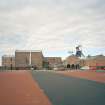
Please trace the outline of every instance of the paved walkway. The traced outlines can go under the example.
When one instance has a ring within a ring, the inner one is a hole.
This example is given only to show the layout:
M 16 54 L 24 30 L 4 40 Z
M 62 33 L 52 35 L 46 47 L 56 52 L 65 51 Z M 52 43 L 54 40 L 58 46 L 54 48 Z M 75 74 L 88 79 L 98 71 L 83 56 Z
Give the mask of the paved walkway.
M 45 96 L 45 95 L 42 90 L 41 90 L 36 82 L 36 81 L 33 80 L 32 77 L 29 72 L 23 71 L 14 71 L 12 72 L 0 72 L 0 105 L 51 105 L 50 101 L 49 101 L 47 96 Z
M 33 71 L 32 73 L 34 80 L 38 82 L 39 85 L 43 90 L 49 98 L 51 101 L 53 105 L 105 105 L 105 84 L 103 83 L 99 83 L 97 82 L 84 79 L 76 78 L 59 74 L 58 74 L 54 72 L 41 71 L 37 72 L 38 71 Z
M 76 71 L 72 70 L 68 70 L 70 71 L 58 71 L 56 72 L 67 76 L 73 77 L 82 78 L 90 80 L 99 82 L 104 83 L 105 83 L 105 72 L 101 72 L 89 71 L 80 71 L 74 70 Z

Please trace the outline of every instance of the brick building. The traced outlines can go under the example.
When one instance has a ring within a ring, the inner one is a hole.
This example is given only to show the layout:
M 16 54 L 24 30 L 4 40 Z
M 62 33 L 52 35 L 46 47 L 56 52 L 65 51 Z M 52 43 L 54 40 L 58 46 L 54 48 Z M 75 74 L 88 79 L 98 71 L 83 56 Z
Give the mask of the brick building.
M 31 52 L 31 63 L 34 67 L 35 64 L 36 68 L 41 69 L 43 68 L 43 64 L 44 58 L 42 52 L 43 51 L 35 51 Z
M 80 60 L 77 56 L 73 55 L 70 56 L 66 58 L 66 63 L 69 64 L 78 64 Z
M 32 50 L 34 51 L 26 50 L 16 50 L 15 52 L 15 56 L 3 56 L 2 59 L 2 65 L 3 69 L 5 66 L 5 69 L 12 68 L 19 70 L 22 69 L 20 70 L 25 69 L 25 70 L 28 69 L 32 68 L 37 69 L 44 69 L 42 68 L 50 69 L 54 69 L 52 68 L 60 66 L 62 65 L 62 61 L 61 57 L 44 57 L 42 53 L 42 51 L 38 51 L 34 50 L 36 51 Z
M 61 57 L 47 57 L 43 58 L 47 61 L 45 62 L 48 62 L 48 64 L 50 68 L 54 68 L 62 65 L 62 61 Z
M 80 65 L 83 66 L 87 66 L 91 68 L 95 68 L 105 66 L 105 56 L 101 55 L 96 55 L 98 56 L 90 56 L 83 60 L 80 60 Z
M 65 67 L 73 69 L 78 68 L 79 68 L 79 63 L 80 59 L 76 56 L 74 55 L 70 55 L 72 56 L 68 56 L 64 61 L 65 62 L 63 62 Z M 77 66 L 78 66 L 78 67 L 77 68 Z
M 4 55 L 3 57 L 2 55 L 2 65 L 3 69 L 15 69 L 15 56 L 8 55 Z
M 36 69 L 42 69 L 43 67 L 43 59 L 44 61 L 43 55 L 41 51 L 30 51 L 22 50 L 19 50 L 15 51 L 15 64 L 17 69 L 30 69 L 28 68 L 32 67 Z

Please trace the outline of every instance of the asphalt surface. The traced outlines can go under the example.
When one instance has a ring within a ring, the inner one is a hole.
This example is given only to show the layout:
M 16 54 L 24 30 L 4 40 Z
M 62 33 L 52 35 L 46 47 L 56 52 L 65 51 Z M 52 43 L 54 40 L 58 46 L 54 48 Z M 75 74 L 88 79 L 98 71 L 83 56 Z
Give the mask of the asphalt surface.
M 32 74 L 33 78 L 37 81 L 40 87 L 43 91 L 49 98 L 53 105 L 105 105 L 105 84 L 103 83 L 99 83 L 97 82 L 84 79 L 81 79 L 72 77 L 68 77 L 60 74 L 57 74 L 53 72 L 37 71 L 33 71 Z

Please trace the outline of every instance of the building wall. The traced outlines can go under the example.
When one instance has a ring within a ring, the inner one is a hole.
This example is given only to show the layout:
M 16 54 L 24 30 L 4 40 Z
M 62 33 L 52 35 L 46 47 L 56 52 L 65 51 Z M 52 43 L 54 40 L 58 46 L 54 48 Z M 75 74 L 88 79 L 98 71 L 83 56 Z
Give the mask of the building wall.
M 42 52 L 32 52 L 31 55 L 31 59 L 32 65 L 37 67 L 38 69 L 42 69 L 43 68 L 43 64 L 44 58 Z
M 81 66 L 105 66 L 105 56 L 94 56 L 96 57 L 91 58 L 93 57 L 89 58 L 85 59 L 86 60 L 81 60 L 80 62 Z
M 65 61 L 67 63 L 65 64 L 70 64 L 70 65 L 74 64 L 78 64 L 80 60 L 80 59 L 74 55 L 70 55 L 72 56 L 67 57 Z
M 82 59 L 79 61 L 79 63 L 81 67 L 86 66 L 86 60 Z
M 52 68 L 58 65 L 62 65 L 62 61 L 61 57 L 47 57 L 45 58 L 47 62 L 48 62 L 50 67 Z
M 11 69 L 15 68 L 15 57 L 11 56 L 2 56 L 2 67 L 6 69 Z
M 31 51 L 31 53 L 30 55 L 30 51 L 16 51 L 15 54 L 16 60 L 16 64 L 15 62 L 17 68 L 18 67 L 27 68 L 31 66 L 32 66 L 38 69 L 42 69 L 43 67 L 43 55 L 41 51 Z
M 96 64 L 96 66 L 105 66 L 105 56 L 100 55 L 98 56 L 94 59 Z
M 29 61 L 30 53 L 28 52 L 21 52 L 23 51 L 19 52 L 20 51 L 17 52 L 16 50 L 15 55 L 15 63 L 16 67 L 28 67 L 29 65 Z

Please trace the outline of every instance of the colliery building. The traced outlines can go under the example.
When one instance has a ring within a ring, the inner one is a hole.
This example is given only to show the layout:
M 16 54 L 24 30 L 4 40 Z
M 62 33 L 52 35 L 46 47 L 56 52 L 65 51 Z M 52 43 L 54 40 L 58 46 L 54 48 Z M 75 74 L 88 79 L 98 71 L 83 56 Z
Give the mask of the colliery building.
M 7 55 L 2 56 L 2 68 L 5 69 L 12 69 L 10 70 L 15 69 L 20 70 L 24 69 L 22 70 L 30 69 L 30 68 L 39 70 L 42 69 L 51 69 L 58 68 L 58 69 L 63 66 L 66 68 L 71 69 L 78 69 L 82 67 L 88 66 L 91 69 L 105 69 L 105 56 L 101 55 L 93 56 L 89 56 L 85 59 L 81 59 L 78 57 L 74 55 L 68 56 L 64 61 L 63 63 L 61 57 L 44 57 L 42 51 L 38 51 L 34 50 L 35 51 L 25 50 L 16 50 L 15 52 L 15 56 L 11 56 Z
M 15 63 L 16 69 L 29 69 L 31 67 L 35 69 L 42 69 L 43 67 L 43 55 L 41 51 L 30 51 L 22 50 L 18 50 L 16 51 L 15 52 Z
M 58 67 L 58 69 L 61 65 L 62 67 L 62 61 L 61 57 L 46 57 L 44 58 L 47 63 L 48 63 L 49 67 L 50 68 L 54 68 Z
M 65 59 L 63 63 L 66 68 L 71 69 L 79 69 L 80 65 L 80 63 L 79 65 L 80 60 L 77 56 L 73 55 L 71 55 L 69 56 Z
M 49 69 L 53 69 L 55 66 L 60 65 L 62 64 L 62 60 L 61 57 L 44 57 L 42 51 L 38 51 L 34 50 L 33 51 L 27 50 L 16 50 L 15 52 L 15 56 L 2 56 L 2 67 L 5 69 L 13 69 L 22 70 L 22 69 L 24 70 L 32 68 L 33 69 L 44 69 L 42 68 Z
M 66 68 L 71 69 L 78 69 L 82 67 L 89 67 L 90 70 L 95 69 L 95 70 L 98 69 L 105 69 L 105 56 L 103 55 L 89 56 L 87 58 L 83 59 L 81 59 L 74 55 L 70 55 L 72 56 L 69 56 L 65 59 L 63 63 Z
M 95 56 L 88 56 L 86 59 L 80 60 L 80 64 L 83 68 L 83 66 L 87 66 L 91 69 L 104 69 L 105 67 L 105 56 L 101 55 L 97 55 Z
M 3 69 L 14 69 L 15 67 L 15 56 L 8 55 L 4 55 L 3 57 L 2 55 L 2 65 Z

